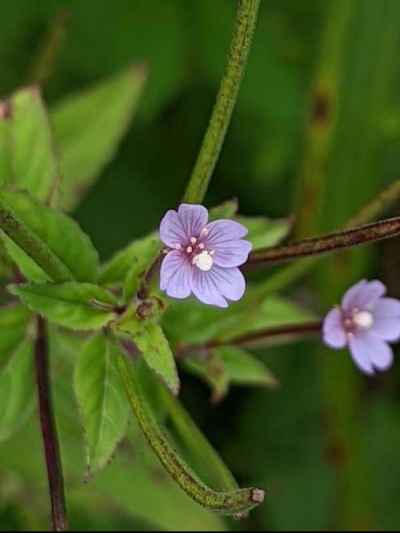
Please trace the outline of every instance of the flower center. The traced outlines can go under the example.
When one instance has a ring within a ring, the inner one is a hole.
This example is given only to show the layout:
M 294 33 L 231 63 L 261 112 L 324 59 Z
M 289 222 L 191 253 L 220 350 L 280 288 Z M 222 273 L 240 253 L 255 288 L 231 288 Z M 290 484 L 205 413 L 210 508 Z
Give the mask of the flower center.
M 371 312 L 367 311 L 363 310 L 365 311 L 356 311 L 354 312 L 352 320 L 355 326 L 361 329 L 369 329 L 373 326 L 374 320 L 374 318 Z
M 213 265 L 213 259 L 211 255 L 207 250 L 203 250 L 203 251 L 193 257 L 192 262 L 193 264 L 203 271 L 210 271 Z
M 189 261 L 199 269 L 205 272 L 211 270 L 214 262 L 213 258 L 214 250 L 208 250 L 206 238 L 208 234 L 207 228 L 203 228 L 203 229 L 198 236 L 191 236 L 186 245 L 177 244 L 175 248 L 185 253 Z

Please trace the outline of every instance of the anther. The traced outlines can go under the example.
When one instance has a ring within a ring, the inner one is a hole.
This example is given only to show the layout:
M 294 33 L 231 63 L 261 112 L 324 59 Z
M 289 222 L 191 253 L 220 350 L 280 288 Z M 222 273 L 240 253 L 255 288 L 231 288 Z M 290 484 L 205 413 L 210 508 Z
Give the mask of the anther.
M 186 252 L 190 254 L 191 253 L 193 252 L 193 248 L 190 246 L 189 245 L 186 249 Z

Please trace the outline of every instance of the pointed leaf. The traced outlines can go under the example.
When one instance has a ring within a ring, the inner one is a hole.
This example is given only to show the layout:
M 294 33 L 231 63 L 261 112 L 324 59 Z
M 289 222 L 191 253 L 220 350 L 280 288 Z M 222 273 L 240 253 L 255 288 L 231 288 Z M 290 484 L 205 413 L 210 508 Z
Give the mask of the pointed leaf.
M 34 87 L 29 87 L 19 91 L 13 95 L 10 102 L 12 119 L 11 120 L 12 154 L 12 159 L 14 174 L 14 181 L 19 188 L 27 190 L 35 197 L 45 202 L 49 197 L 58 180 L 59 172 L 53 146 L 53 141 L 47 113 L 38 88 Z
M 127 427 L 129 407 L 121 382 L 116 362 L 118 356 L 117 349 L 113 343 L 103 335 L 97 335 L 88 342 L 80 355 L 75 368 L 74 383 L 76 395 L 81 414 L 86 437 L 88 465 L 92 471 L 100 470 L 109 461 L 119 441 L 124 437 Z
M 134 66 L 110 79 L 100 82 L 92 88 L 68 98 L 57 106 L 52 115 L 56 139 L 61 155 L 61 168 L 63 177 L 62 194 L 62 204 L 65 209 L 71 210 L 77 205 L 87 190 L 94 182 L 105 166 L 113 157 L 121 140 L 128 128 L 143 88 L 146 76 L 143 66 Z
M 67 282 L 60 284 L 37 284 L 15 285 L 9 286 L 10 292 L 19 297 L 29 308 L 45 317 L 50 321 L 65 327 L 76 330 L 85 330 L 100 329 L 116 318 L 112 308 L 117 302 L 111 293 L 95 285 L 85 283 Z
M 174 357 L 168 342 L 160 326 L 156 323 L 149 321 L 142 321 L 135 318 L 128 318 L 116 325 L 117 330 L 127 333 L 132 339 L 143 355 L 144 359 L 150 368 L 158 374 L 174 394 L 178 394 L 180 384 Z
M 226 346 L 213 349 L 207 358 L 195 356 L 185 359 L 184 365 L 187 370 L 202 379 L 209 384 L 212 390 L 212 401 L 217 402 L 223 399 L 227 394 L 231 385 L 259 386 L 274 387 L 278 386 L 278 381 L 262 362 L 256 359 L 253 355 L 246 351 L 237 347 L 231 346 Z
M 216 348 L 214 352 L 223 362 L 225 373 L 230 383 L 235 384 L 244 385 L 275 387 L 279 384 L 276 379 L 263 363 L 247 351 L 237 347 L 231 346 Z
M 32 343 L 29 341 L 24 341 L 19 345 L 4 371 L 0 376 L 0 442 L 7 439 L 15 433 L 23 424 L 31 412 L 34 405 L 33 397 L 34 393 L 33 360 L 33 354 Z
M 92 281 L 97 277 L 98 255 L 89 238 L 81 229 L 76 222 L 64 214 L 41 204 L 25 193 L 17 192 L 1 191 L 1 200 L 14 212 L 18 219 L 26 225 L 43 243 L 48 249 L 48 253 L 53 255 L 64 265 L 67 279 L 68 272 L 70 279 L 74 278 L 78 281 Z M 10 244 L 10 239 L 4 236 L 4 241 L 7 251 L 25 276 L 32 281 L 39 282 L 49 281 L 49 277 L 39 265 L 35 264 L 31 258 L 19 247 L 14 243 Z

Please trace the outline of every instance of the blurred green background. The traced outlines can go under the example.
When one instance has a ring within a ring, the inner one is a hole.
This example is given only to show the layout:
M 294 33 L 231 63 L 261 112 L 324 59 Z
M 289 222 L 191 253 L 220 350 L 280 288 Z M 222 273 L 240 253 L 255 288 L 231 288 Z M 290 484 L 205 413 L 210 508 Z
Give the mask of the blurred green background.
M 209 405 L 209 390 L 193 378 L 184 377 L 182 400 L 241 482 L 267 488 L 267 501 L 244 522 L 226 521 L 199 508 L 162 476 L 158 466 L 139 437 L 130 455 L 118 454 L 111 466 L 84 486 L 82 472 L 68 476 L 67 492 L 73 529 L 132 530 L 146 528 L 202 530 L 226 529 L 275 530 L 362 529 L 397 530 L 400 524 L 400 426 L 399 365 L 387 374 L 369 380 L 359 376 L 346 354 L 327 351 L 316 340 L 257 352 L 282 382 L 278 391 L 234 389 L 220 406 Z M 297 235 L 311 235 L 339 227 L 380 191 L 399 177 L 400 149 L 400 2 L 396 0 L 262 0 L 258 26 L 246 76 L 230 131 L 205 203 L 210 206 L 237 196 L 242 213 L 278 217 L 296 214 Z M 31 82 L 50 42 L 60 39 L 43 91 L 50 108 L 68 94 L 118 72 L 133 63 L 145 63 L 150 74 L 135 119 L 118 152 L 74 214 L 105 258 L 129 241 L 155 228 L 165 210 L 175 206 L 182 194 L 196 156 L 222 74 L 234 18 L 236 0 L 114 0 L 57 1 L 3 0 L 0 24 L 0 98 Z M 40 529 L 47 526 L 47 499 L 41 445 L 33 417 L 13 439 L 0 446 L 0 530 Z M 361 276 L 378 276 L 389 286 L 391 295 L 400 297 L 398 242 L 393 242 L 323 260 L 317 270 L 288 291 L 295 300 L 321 314 L 337 301 L 343 289 Z M 72 422 L 62 422 L 63 452 L 67 455 L 76 430 Z M 60 365 L 55 380 L 71 370 Z M 69 394 L 61 380 L 56 395 Z

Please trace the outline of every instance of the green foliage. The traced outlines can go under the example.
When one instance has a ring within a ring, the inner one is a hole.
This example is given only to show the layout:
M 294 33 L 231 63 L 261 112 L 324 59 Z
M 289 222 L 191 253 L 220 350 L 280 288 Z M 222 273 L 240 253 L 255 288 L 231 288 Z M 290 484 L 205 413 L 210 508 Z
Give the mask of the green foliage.
M 98 265 L 98 255 L 89 238 L 72 219 L 60 212 L 40 204 L 27 194 L 5 191 L 1 191 L 1 198 L 12 211 L 42 242 L 44 246 L 48 248 L 49 255 L 54 255 L 71 275 L 78 281 L 92 281 L 96 278 Z M 9 254 L 26 277 L 35 282 L 45 282 L 49 280 L 49 275 L 38 265 L 34 264 L 26 251 L 21 249 L 14 244 L 10 244 L 10 239 L 4 239 L 5 245 Z
M 249 232 L 246 237 L 252 244 L 254 249 L 263 248 L 277 245 L 287 236 L 291 228 L 291 223 L 287 220 L 272 220 L 265 217 L 245 217 L 237 217 L 236 220 L 245 226 Z
M 209 384 L 212 390 L 212 401 L 216 403 L 222 400 L 227 394 L 231 385 L 276 387 L 278 384 L 277 380 L 264 364 L 247 351 L 234 346 L 226 346 L 210 350 L 206 356 L 196 355 L 185 358 L 184 363 L 184 367 L 190 372 L 202 378 L 205 382 Z
M 143 88 L 146 75 L 144 66 L 135 66 L 109 79 L 99 82 L 89 89 L 68 97 L 57 105 L 51 116 L 55 132 L 55 137 L 61 158 L 61 171 L 63 178 L 61 196 L 61 204 L 65 209 L 70 210 L 76 206 L 113 156 L 129 126 Z
M 332 258 L 288 297 L 275 294 L 307 270 L 300 263 L 297 270 L 249 274 L 249 288 L 243 300 L 222 311 L 192 301 L 171 301 L 164 316 L 151 317 L 153 333 L 136 324 L 128 334 L 131 349 L 133 340 L 146 349 L 135 355 L 137 376 L 152 414 L 167 431 L 173 445 L 194 471 L 212 487 L 227 488 L 233 480 L 213 448 L 218 449 L 238 478 L 269 489 L 268 502 L 242 523 L 228 523 L 195 503 L 170 479 L 142 436 L 134 420 L 113 457 L 114 447 L 125 432 L 125 409 L 105 386 L 105 373 L 115 377 L 113 348 L 97 351 L 87 347 L 110 342 L 101 336 L 87 341 L 87 334 L 62 329 L 96 329 L 122 318 L 112 308 L 128 301 L 134 314 L 141 301 L 133 297 L 160 245 L 155 230 L 163 213 L 179 203 L 222 76 L 236 4 L 228 0 L 125 0 L 111 6 L 104 0 L 71 3 L 69 23 L 61 49 L 59 28 L 52 26 L 54 2 L 43 0 L 36 7 L 28 0 L 4 2 L 0 35 L 0 98 L 9 97 L 13 114 L 0 102 L 0 186 L 27 189 L 35 201 L 20 193 L 3 192 L 8 208 L 39 238 L 48 254 L 65 270 L 65 280 L 76 282 L 61 286 L 18 245 L 2 234 L 0 281 L 3 286 L 23 277 L 34 285 L 19 284 L 11 288 L 24 302 L 10 301 L 2 292 L 0 309 L 0 529 L 46 529 L 48 510 L 38 420 L 28 420 L 34 406 L 30 307 L 56 323 L 51 328 L 52 387 L 60 435 L 67 499 L 73 529 L 263 530 L 398 529 L 399 512 L 396 506 L 399 438 L 396 371 L 371 383 L 359 380 L 346 354 L 322 350 L 319 342 L 284 346 L 278 343 L 257 345 L 256 356 L 241 347 L 215 349 L 204 359 L 193 357 L 178 362 L 214 386 L 214 396 L 227 393 L 229 384 L 257 385 L 257 390 L 232 391 L 232 400 L 210 408 L 201 387 L 182 372 L 182 398 L 178 401 L 153 374 L 164 374 L 177 387 L 173 354 L 199 344 L 197 354 L 206 355 L 201 345 L 215 339 L 229 343 L 234 337 L 315 317 L 307 308 L 325 312 L 355 277 L 380 274 L 392 294 L 399 292 L 394 259 L 398 254 L 397 242 L 384 243 L 375 256 L 357 252 Z M 297 197 L 294 232 L 310 235 L 339 227 L 399 172 L 399 0 L 263 1 L 245 83 L 205 205 L 238 196 L 210 210 L 210 218 L 236 218 L 248 227 L 253 247 L 277 245 L 291 230 L 293 192 L 300 175 L 312 177 Z M 46 50 L 51 76 L 42 91 L 50 103 L 50 127 L 44 102 L 35 88 L 13 89 L 31 81 L 26 78 L 38 50 Z M 93 394 L 81 403 L 91 420 L 80 419 L 72 387 L 72 366 Z M 100 269 L 95 249 L 72 220 L 42 204 L 71 210 L 84 198 L 76 217 L 93 238 L 105 264 Z M 108 409 L 121 409 L 121 425 L 103 419 L 107 429 L 100 440 L 99 419 Z M 258 386 L 277 374 L 283 386 L 272 393 Z M 87 485 L 81 483 L 88 457 L 95 475 Z M 145 61 L 146 67 L 123 68 L 133 61 Z M 132 115 L 137 111 L 139 120 L 131 126 Z M 96 13 L 96 21 L 91 27 L 87 22 Z
M 0 338 L 0 372 L 8 362 L 12 355 L 23 340 L 25 336 L 30 315 L 29 311 L 23 306 L 16 304 L 9 304 L 0 308 L 0 329 L 1 333 Z
M 119 442 L 125 435 L 127 426 L 129 406 L 126 400 L 118 372 L 116 361 L 118 355 L 114 344 L 104 334 L 100 334 L 88 341 L 78 359 L 75 371 L 74 381 L 75 391 L 81 414 L 86 438 L 88 458 L 88 464 L 91 471 L 95 471 L 102 468 L 109 460 Z
M 116 318 L 112 307 L 117 303 L 111 293 L 95 285 L 84 283 L 67 282 L 62 284 L 36 284 L 14 285 L 9 287 L 10 293 L 17 295 L 33 311 L 39 313 L 50 321 L 73 330 L 93 330 L 100 329 Z
M 33 352 L 31 342 L 22 339 L 18 346 L 14 350 L 14 352 L 7 366 L 0 375 L 0 442 L 9 438 L 26 422 L 27 418 L 32 411 L 34 403 L 33 394 L 34 387 L 33 372 Z
M 254 305 L 254 301 L 259 293 L 257 287 L 250 287 L 242 301 L 232 305 L 226 311 L 209 306 L 205 306 L 195 301 L 185 301 L 171 304 L 164 316 L 164 323 L 166 331 L 173 341 L 191 344 L 201 344 L 211 339 L 228 340 L 237 336 L 277 325 L 304 322 L 312 317 L 311 313 L 294 303 L 279 297 L 273 297 L 263 298 Z
M 13 171 L 13 183 L 19 188 L 29 191 L 31 195 L 42 201 L 47 201 L 56 188 L 59 177 L 59 172 L 48 116 L 38 88 L 34 87 L 28 87 L 17 92 L 10 98 L 10 108 L 11 118 L 10 123 L 12 150 L 11 154 Z
M 238 207 L 238 202 L 235 198 L 231 200 L 228 200 L 221 204 L 210 209 L 209 212 L 209 219 L 210 221 L 227 218 L 231 218 L 237 213 Z
M 152 321 L 142 321 L 134 317 L 128 317 L 115 325 L 117 330 L 125 333 L 129 335 L 142 354 L 144 359 L 150 368 L 157 373 L 174 394 L 178 394 L 180 383 L 177 371 L 174 357 L 169 344 L 160 326 L 156 323 Z
M 134 241 L 122 250 L 118 251 L 109 261 L 102 266 L 99 276 L 99 282 L 105 285 L 113 285 L 123 282 L 131 270 L 138 273 L 138 277 L 141 272 L 142 265 L 150 265 L 152 260 L 157 252 L 159 251 L 160 245 L 157 235 L 152 233 L 146 237 Z M 137 279 L 134 274 L 134 279 Z

